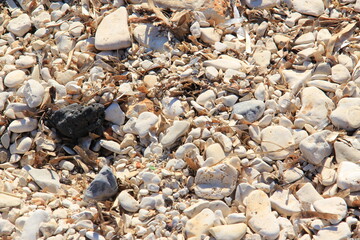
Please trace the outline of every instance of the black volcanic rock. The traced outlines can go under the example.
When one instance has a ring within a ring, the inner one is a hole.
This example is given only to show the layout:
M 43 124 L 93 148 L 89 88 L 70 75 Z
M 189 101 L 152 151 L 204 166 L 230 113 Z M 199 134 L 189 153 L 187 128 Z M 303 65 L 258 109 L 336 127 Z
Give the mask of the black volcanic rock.
M 103 131 L 103 124 L 105 116 L 104 105 L 96 103 L 85 106 L 75 103 L 70 105 L 56 111 L 51 114 L 49 118 L 49 122 L 50 126 L 55 128 L 60 133 L 65 136 L 73 139 L 87 136 L 91 132 L 96 134 L 101 135 Z

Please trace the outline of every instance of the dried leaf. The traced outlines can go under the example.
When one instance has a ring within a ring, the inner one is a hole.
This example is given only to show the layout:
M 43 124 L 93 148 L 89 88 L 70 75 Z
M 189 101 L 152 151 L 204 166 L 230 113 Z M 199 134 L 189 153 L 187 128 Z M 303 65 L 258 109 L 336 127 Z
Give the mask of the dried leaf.
M 358 23 L 356 21 L 355 23 L 349 24 L 338 33 L 332 36 L 329 41 L 327 45 L 326 52 L 326 57 L 329 58 L 332 56 L 333 56 L 333 52 L 336 51 L 335 45 L 341 44 L 344 41 L 350 37 L 357 26 Z
M 334 220 L 338 218 L 338 215 L 336 214 L 327 213 L 323 213 L 312 211 L 302 211 L 299 213 L 293 214 L 291 218 L 292 219 L 310 218 L 320 218 L 328 220 Z

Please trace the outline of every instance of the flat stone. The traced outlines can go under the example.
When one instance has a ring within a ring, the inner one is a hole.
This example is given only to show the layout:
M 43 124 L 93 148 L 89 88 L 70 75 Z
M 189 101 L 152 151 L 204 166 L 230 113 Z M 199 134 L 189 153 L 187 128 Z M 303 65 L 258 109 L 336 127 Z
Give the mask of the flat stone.
M 29 68 L 34 66 L 36 62 L 35 58 L 31 56 L 21 55 L 23 56 L 21 56 L 15 61 L 15 65 L 16 65 L 18 69 Z
M 340 84 L 345 83 L 349 80 L 351 76 L 349 71 L 345 66 L 341 64 L 337 64 L 331 68 L 331 79 L 335 82 Z
M 4 85 L 7 87 L 12 88 L 19 87 L 24 81 L 26 77 L 26 75 L 24 71 L 20 70 L 16 70 L 9 72 L 5 77 L 4 81 Z
M 172 145 L 177 140 L 187 132 L 190 126 L 190 123 L 187 121 L 174 121 L 172 126 L 168 128 L 166 133 L 160 142 L 164 147 L 168 147 Z
M 142 112 L 136 121 L 134 128 L 140 137 L 143 137 L 147 135 L 152 127 L 155 126 L 159 119 L 158 116 L 151 112 Z
M 341 141 L 336 141 L 334 144 L 335 156 L 336 162 L 339 163 L 344 162 L 342 161 L 347 161 L 351 162 L 360 163 L 360 150 L 357 149 L 351 145 L 348 144 Z
M 49 169 L 37 169 L 32 167 L 28 165 L 27 164 L 24 168 L 29 174 L 40 188 L 43 190 L 45 190 L 53 193 L 57 193 L 61 187 L 61 185 L 59 181 L 60 179 L 57 173 Z
M 96 232 L 91 231 L 87 231 L 85 235 L 86 237 L 87 238 L 91 240 L 105 240 L 105 237 L 104 237 L 98 233 Z
M 237 223 L 239 224 L 222 225 L 210 228 L 209 231 L 210 233 L 215 239 L 220 240 L 226 239 L 229 240 L 236 240 L 240 239 L 245 235 L 247 228 L 246 224 L 242 223 Z
M 131 46 L 131 42 L 130 33 L 128 27 L 128 15 L 127 11 L 125 7 L 120 7 L 115 11 L 104 17 L 104 18 L 99 25 L 96 31 L 95 38 L 95 47 L 99 50 L 114 50 L 127 48 Z
M 297 45 L 306 44 L 315 42 L 315 37 L 313 33 L 311 32 L 309 32 L 301 35 L 295 40 L 294 44 Z
M 339 188 L 344 190 L 348 189 L 352 192 L 360 191 L 360 183 L 359 185 L 360 179 L 360 166 L 357 164 L 352 162 L 346 161 L 342 161 L 339 165 L 339 167 L 337 171 L 337 184 Z
M 291 132 L 289 129 L 282 126 L 269 126 L 261 131 L 261 147 L 268 157 L 275 160 L 281 160 L 286 158 L 294 149 L 293 144 L 294 146 L 294 140 Z
M 334 214 L 338 216 L 337 219 L 331 219 L 329 220 L 331 224 L 336 224 L 340 222 L 346 216 L 347 212 L 347 205 L 344 199 L 339 197 L 333 197 L 329 198 L 315 201 L 313 204 L 316 211 L 322 213 L 327 213 Z
M 1 193 L 0 194 L 0 208 L 15 207 L 19 206 L 22 202 L 22 200 L 20 198 L 14 197 Z
M 21 37 L 27 33 L 31 28 L 31 20 L 28 14 L 22 14 L 17 17 L 9 21 L 9 22 L 6 28 L 7 28 L 8 31 L 19 37 Z
M 86 190 L 84 194 L 84 198 L 90 200 L 101 201 L 109 199 L 117 193 L 118 189 L 117 181 L 110 167 L 106 166 L 104 166 L 101 170 L 96 176 L 94 180 L 90 183 L 89 187 Z
M 48 214 L 45 210 L 39 209 L 38 209 L 33 212 L 32 212 L 31 216 L 27 219 L 22 230 L 21 239 L 25 240 L 29 240 L 38 239 L 38 232 L 39 234 L 40 225 L 44 222 L 48 222 L 50 219 L 49 212 Z
M 271 52 L 267 50 L 258 50 L 256 51 L 255 52 L 253 58 L 255 62 L 255 64 L 259 65 L 261 67 L 265 67 L 265 68 L 270 64 L 271 56 Z
M 32 138 L 28 137 L 23 137 L 17 140 L 17 141 L 10 145 L 10 153 L 13 154 L 23 154 L 29 151 L 31 147 L 33 140 Z
M 332 100 L 326 96 L 324 92 L 315 87 L 307 87 L 303 89 L 301 96 L 302 106 L 300 110 L 295 117 L 305 120 L 305 122 L 315 127 L 316 125 L 320 129 L 324 128 L 329 122 L 328 118 L 328 114 L 330 110 L 334 109 L 334 104 Z
M 251 192 L 250 193 L 244 202 L 246 206 L 246 216 L 250 218 L 257 215 L 265 215 L 269 213 L 271 213 L 271 203 L 269 198 L 266 193 L 261 190 L 255 190 Z
M 299 189 L 296 193 L 296 196 L 301 203 L 303 202 L 306 203 L 313 203 L 318 200 L 322 200 L 323 198 L 316 190 L 311 183 L 307 183 Z
M 337 108 L 331 113 L 330 117 L 332 124 L 338 128 L 350 131 L 354 130 L 360 127 L 360 98 L 342 98 L 338 103 Z
M 184 214 L 188 217 L 191 218 L 198 214 L 199 213 L 204 209 L 209 207 L 209 201 L 204 200 L 200 199 L 197 203 L 193 204 L 189 207 L 184 210 Z
M 100 146 L 112 152 L 116 153 L 121 154 L 121 149 L 120 144 L 114 141 L 109 140 L 105 140 L 101 139 L 99 142 Z
M 50 126 L 56 128 L 58 132 L 67 137 L 74 139 L 87 136 L 91 132 L 102 136 L 103 130 L 102 126 L 105 116 L 104 109 L 103 105 L 96 103 L 91 104 L 87 106 L 83 106 L 76 103 L 74 103 L 58 110 L 52 113 L 48 120 Z
M 44 88 L 38 81 L 34 80 L 29 80 L 25 83 L 24 92 L 24 96 L 27 104 L 30 108 L 34 108 L 40 106 L 41 102 L 42 103 L 44 95 L 45 95 L 45 90 Z
M 163 113 L 168 117 L 172 119 L 184 113 L 184 109 L 181 102 L 178 98 L 165 98 L 162 100 L 163 108 Z
M 217 59 L 213 60 L 207 60 L 203 62 L 203 66 L 205 67 L 212 66 L 219 70 L 228 70 L 226 69 L 240 70 L 241 68 L 242 67 L 240 62 L 238 61 L 231 60 L 225 59 Z
M 106 120 L 120 126 L 124 124 L 125 122 L 125 114 L 122 110 L 117 102 L 114 102 L 108 106 L 105 111 L 105 120 Z
M 206 208 L 201 211 L 201 212 L 191 219 L 187 221 L 184 229 L 185 233 L 187 239 L 194 237 L 198 239 L 200 239 L 201 234 L 208 234 L 209 230 L 213 225 L 215 221 L 216 218 L 214 212 L 211 210 Z
M 324 4 L 322 0 L 313 0 L 304 2 L 303 0 L 292 0 L 292 2 L 294 10 L 306 15 L 316 16 L 320 16 L 324 11 Z
M 126 191 L 122 191 L 117 198 L 118 201 L 122 208 L 129 212 L 137 212 L 139 209 L 140 204 L 139 203 L 137 200 Z
M 290 168 L 284 171 L 283 176 L 284 182 L 287 183 L 292 183 L 302 178 L 304 175 L 303 171 L 301 169 L 294 167 L 295 168 Z
M 197 196 L 202 198 L 209 199 L 221 199 L 230 195 L 234 191 L 236 184 L 238 174 L 237 170 L 233 167 L 227 164 L 219 164 L 212 167 L 205 167 L 198 169 L 195 179 L 195 192 Z
M 60 31 L 55 34 L 55 41 L 59 51 L 62 53 L 68 54 L 74 47 L 75 46 L 75 42 L 72 37 L 68 32 L 64 31 Z
M 278 2 L 277 0 L 246 0 L 245 3 L 249 8 L 262 9 L 275 7 Z
M 30 132 L 36 129 L 37 127 L 38 121 L 35 119 L 27 117 L 25 117 L 25 118 L 13 120 L 9 125 L 8 130 L 15 133 L 19 133 Z
M 133 31 L 134 37 L 137 42 L 141 45 L 145 47 L 150 48 L 154 50 L 162 52 L 166 51 L 166 49 L 165 45 L 168 41 L 167 35 L 166 32 L 160 30 L 160 28 L 151 24 L 139 24 Z
M 296 213 L 299 213 L 301 210 L 301 206 L 299 202 L 294 196 L 294 195 L 289 192 L 289 190 L 278 190 L 273 193 L 270 198 L 272 208 L 276 210 L 276 211 L 284 216 L 291 216 Z
M 236 114 L 244 116 L 245 119 L 250 122 L 253 122 L 257 120 L 263 115 L 265 108 L 265 103 L 259 100 L 248 100 L 250 101 L 246 101 L 238 103 L 233 106 L 233 109 L 232 114 Z
M 315 133 L 309 136 L 300 142 L 299 147 L 300 150 L 303 155 L 308 162 L 315 165 L 320 165 L 325 158 L 329 156 L 332 152 L 333 148 L 332 145 L 325 139 L 332 133 L 328 130 L 323 130 L 323 131 Z
M 316 235 L 312 236 L 314 240 L 335 239 L 348 239 L 351 237 L 352 233 L 350 228 L 348 224 L 344 222 L 342 222 L 336 225 L 327 226 L 319 230 Z

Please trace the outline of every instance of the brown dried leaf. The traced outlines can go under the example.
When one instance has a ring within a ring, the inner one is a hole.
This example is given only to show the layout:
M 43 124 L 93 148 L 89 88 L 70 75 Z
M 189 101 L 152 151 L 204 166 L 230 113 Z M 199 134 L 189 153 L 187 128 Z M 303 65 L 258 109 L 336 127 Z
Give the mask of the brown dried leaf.
M 184 159 L 189 167 L 193 170 L 195 171 L 199 169 L 200 167 L 199 163 L 192 158 L 188 157 L 184 157 Z
M 338 218 L 338 216 L 337 214 L 325 213 L 321 213 L 313 211 L 302 211 L 299 213 L 293 214 L 291 218 L 293 219 L 310 218 L 320 218 L 328 220 L 334 220 Z

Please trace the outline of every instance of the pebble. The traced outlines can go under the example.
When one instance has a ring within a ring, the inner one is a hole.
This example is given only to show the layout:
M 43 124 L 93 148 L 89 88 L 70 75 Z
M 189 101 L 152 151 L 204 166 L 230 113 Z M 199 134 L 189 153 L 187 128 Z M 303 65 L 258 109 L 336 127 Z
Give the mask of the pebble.
M 346 239 L 350 238 L 352 234 L 350 229 L 347 223 L 343 222 L 340 223 L 336 225 L 327 226 L 319 230 L 316 235 L 313 236 L 314 240 L 331 239 Z
M 331 219 L 329 220 L 331 224 L 335 224 L 340 223 L 342 219 L 346 217 L 347 211 L 347 206 L 345 200 L 339 197 L 333 197 L 325 199 L 319 200 L 318 200 L 313 203 L 314 207 L 317 212 L 324 213 L 336 214 L 337 215 L 337 219 Z
M 91 200 L 102 201 L 107 199 L 111 197 L 117 193 L 118 189 L 116 178 L 113 173 L 110 167 L 106 166 L 104 166 L 101 170 L 96 176 L 95 178 L 90 184 L 86 190 L 84 194 L 84 198 L 87 199 Z
M 41 102 L 42 103 L 44 95 L 45 95 L 45 90 L 44 88 L 38 81 L 34 80 L 30 80 L 26 81 L 24 89 L 24 96 L 27 104 L 30 108 L 34 108 L 40 106 Z
M 263 152 L 265 152 L 268 157 L 275 160 L 281 160 L 286 158 L 293 150 L 294 140 L 291 132 L 289 129 L 282 126 L 271 126 L 264 128 L 261 132 L 261 147 Z
M 10 236 L 13 231 L 15 228 L 15 226 L 9 221 L 4 219 L 0 219 L 0 236 Z
M 233 106 L 232 115 L 236 114 L 241 115 L 249 122 L 253 122 L 259 119 L 263 114 L 265 109 L 265 103 L 259 100 L 248 100 L 250 101 L 246 101 L 238 103 Z
M 32 138 L 28 137 L 25 137 L 21 138 L 14 143 L 10 145 L 10 153 L 13 154 L 24 154 L 30 150 L 31 146 L 33 141 Z
M 200 239 L 201 235 L 203 234 L 207 234 L 209 230 L 213 225 L 215 221 L 216 218 L 214 213 L 212 210 L 205 208 L 207 209 L 204 209 L 198 214 L 194 217 L 187 221 L 184 230 L 187 239 L 194 238 Z
M 254 58 L 255 64 L 260 65 L 258 66 L 263 67 L 267 68 L 270 63 L 271 57 L 271 52 L 267 50 L 256 50 L 253 57 Z
M 293 91 L 290 91 L 295 94 L 311 79 L 311 71 L 308 70 L 304 71 L 297 70 L 293 70 L 289 69 L 291 70 L 284 70 L 282 73 L 284 80 L 289 84 L 289 88 Z M 306 92 L 304 88 L 302 95 L 303 93 L 304 95 L 304 91 Z
M 203 106 L 209 101 L 214 101 L 216 99 L 216 95 L 213 90 L 208 90 L 204 92 L 199 95 L 196 100 L 197 103 Z
M 245 235 L 247 228 L 246 224 L 242 223 L 240 223 L 236 224 L 226 225 L 216 226 L 209 229 L 210 234 L 216 239 L 218 240 L 225 239 L 232 240 L 236 240 L 240 239 Z
M 163 112 L 166 116 L 172 119 L 184 113 L 184 109 L 182 105 L 182 102 L 177 98 L 165 98 L 162 100 L 163 108 L 164 106 Z
M 53 193 L 57 193 L 61 187 L 59 180 L 60 179 L 57 173 L 49 169 L 37 169 L 32 167 L 28 165 L 27 164 L 24 168 L 29 174 L 40 188 L 46 191 L 52 192 Z
M 277 2 L 276 0 L 266 0 L 260 1 L 258 0 L 254 1 L 250 0 L 246 0 L 245 3 L 249 8 L 263 9 L 267 8 L 271 8 L 276 6 Z
M 202 198 L 209 199 L 221 199 L 230 195 L 234 190 L 236 186 L 237 177 L 238 175 L 237 170 L 233 167 L 227 164 L 219 164 L 212 167 L 205 167 L 198 169 L 196 174 L 195 181 L 195 192 L 197 196 Z
M 136 121 L 134 128 L 140 137 L 143 137 L 147 135 L 152 127 L 155 126 L 159 119 L 158 116 L 151 112 L 142 112 Z
M 307 183 L 301 187 L 296 193 L 296 196 L 298 200 L 302 203 L 302 202 L 307 203 L 313 203 L 318 200 L 322 200 L 323 198 L 317 191 L 313 186 L 311 183 Z
M 210 27 L 206 28 L 200 28 L 201 35 L 200 38 L 203 42 L 210 44 L 215 44 L 215 42 L 219 42 L 221 39 L 221 35 L 218 33 L 216 31 L 213 27 Z
M 294 9 L 300 13 L 307 15 L 316 16 L 320 16 L 324 11 L 324 4 L 322 0 L 318 0 L 310 1 L 306 2 L 306 4 L 301 0 L 294 0 L 292 1 L 293 7 Z
M 311 135 L 306 138 L 300 142 L 299 147 L 300 150 L 303 155 L 309 163 L 316 165 L 320 165 L 325 158 L 329 156 L 332 152 L 333 148 L 331 144 L 328 142 L 326 138 L 331 134 L 331 132 L 327 130 L 323 130 L 323 131 L 318 132 Z
M 349 80 L 351 76 L 349 71 L 345 66 L 341 64 L 337 64 L 331 68 L 331 79 L 335 82 L 341 84 L 345 83 Z
M 22 201 L 20 198 L 15 197 L 11 196 L 1 193 L 0 194 L 0 208 L 15 207 L 21 205 Z
M 112 152 L 120 154 L 122 153 L 121 150 L 120 144 L 117 143 L 117 142 L 109 140 L 100 140 L 99 142 L 100 146 Z
M 205 70 L 205 74 L 208 79 L 212 81 L 217 80 L 219 75 L 219 74 L 218 70 L 214 67 L 212 66 L 208 66 L 210 67 L 206 67 Z
M 34 66 L 36 62 L 34 57 L 30 56 L 20 56 L 20 58 L 15 61 L 15 64 L 18 69 L 29 68 Z
M 187 121 L 174 121 L 173 125 L 170 127 L 169 127 L 167 131 L 161 140 L 161 144 L 165 147 L 169 147 L 182 136 L 187 132 L 190 126 L 190 123 Z
M 360 185 L 358 184 L 360 180 L 360 166 L 357 164 L 352 162 L 346 161 L 342 161 L 339 165 L 339 167 L 337 171 L 337 184 L 339 188 L 344 190 L 348 189 L 352 192 L 360 191 Z
M 87 231 L 85 235 L 86 237 L 87 238 L 91 240 L 105 240 L 105 237 L 104 237 L 98 233 L 96 232 L 91 231 Z
M 332 124 L 338 128 L 350 131 L 354 130 L 360 127 L 360 119 L 359 114 L 357 114 L 360 110 L 359 106 L 360 102 L 360 98 L 344 98 L 339 101 L 336 109 L 331 113 L 330 117 Z
M 124 124 L 125 122 L 125 114 L 122 110 L 117 102 L 113 102 L 106 108 L 105 113 L 105 120 L 106 120 L 120 126 Z
M 31 28 L 31 20 L 28 14 L 22 14 L 17 17 L 9 21 L 9 22 L 6 28 L 9 31 L 15 35 L 19 37 L 21 37 L 25 35 Z
M 115 11 L 104 17 L 98 27 L 96 31 L 95 38 L 95 47 L 99 50 L 114 50 L 127 48 L 131 46 L 130 33 L 128 27 L 128 15 L 127 11 L 125 7 L 120 7 Z
M 346 143 L 340 141 L 336 141 L 335 143 L 334 141 L 335 158 L 337 163 L 340 163 L 344 161 L 350 161 L 359 162 L 358 159 L 360 159 L 360 150 L 357 149 L 351 145 L 349 145 Z
M 223 149 L 219 143 L 215 143 L 207 147 L 205 151 L 206 159 L 211 158 L 213 159 L 213 163 L 215 164 L 219 162 L 225 158 L 225 154 Z
M 122 191 L 117 198 L 121 207 L 125 209 L 126 211 L 131 212 L 137 212 L 139 209 L 139 202 L 134 199 L 128 192 L 124 191 Z
M 295 117 L 305 120 L 306 123 L 310 124 L 315 127 L 315 126 L 321 129 L 325 127 L 328 123 L 328 114 L 335 106 L 331 99 L 326 96 L 324 92 L 315 87 L 307 87 L 303 89 L 301 96 L 302 106 L 300 110 Z
M 6 75 L 4 81 L 4 85 L 7 87 L 11 88 L 18 87 L 25 81 L 26 75 L 24 71 L 20 70 L 14 70 Z
M 299 202 L 294 196 L 294 195 L 289 192 L 289 190 L 278 190 L 273 193 L 270 198 L 272 208 L 276 210 L 279 213 L 284 216 L 291 216 L 296 213 L 299 213 L 301 210 L 301 206 Z

